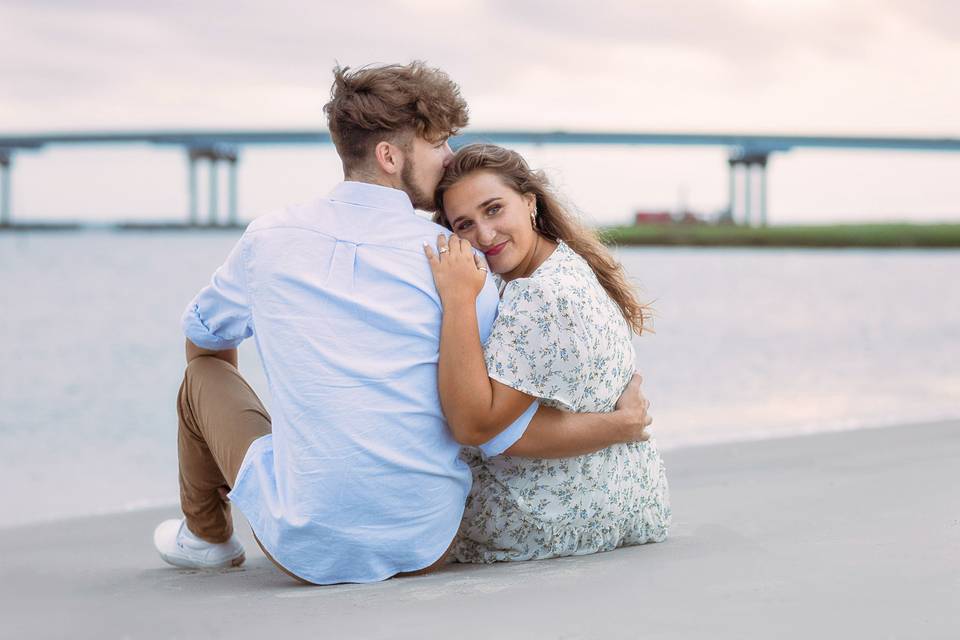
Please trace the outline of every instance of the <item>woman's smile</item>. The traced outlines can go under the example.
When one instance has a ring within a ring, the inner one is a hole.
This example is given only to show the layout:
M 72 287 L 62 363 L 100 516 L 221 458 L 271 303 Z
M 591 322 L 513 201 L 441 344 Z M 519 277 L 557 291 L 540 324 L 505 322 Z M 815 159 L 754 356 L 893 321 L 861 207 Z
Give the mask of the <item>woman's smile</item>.
M 498 254 L 506 247 L 507 241 L 505 241 L 496 245 L 489 249 L 484 251 L 485 256 L 494 256 Z

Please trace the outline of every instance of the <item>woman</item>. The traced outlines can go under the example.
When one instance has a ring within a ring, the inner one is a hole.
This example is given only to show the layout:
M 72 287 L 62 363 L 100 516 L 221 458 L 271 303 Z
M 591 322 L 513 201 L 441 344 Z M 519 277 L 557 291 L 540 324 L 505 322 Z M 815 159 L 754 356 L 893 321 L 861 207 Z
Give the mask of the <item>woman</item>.
M 541 173 L 531 171 L 519 153 L 492 145 L 470 145 L 457 152 L 436 192 L 437 220 L 457 235 L 438 238 L 438 255 L 425 246 L 444 309 L 439 368 L 439 387 L 442 406 L 454 433 L 470 433 L 477 443 L 497 434 L 534 401 L 573 412 L 610 412 L 635 371 L 631 334 L 643 331 L 647 309 L 638 302 L 622 270 L 592 232 L 580 225 L 561 205 Z M 664 466 L 653 441 L 617 445 L 574 458 L 536 459 L 507 455 L 488 458 L 470 449 L 466 453 L 475 479 L 452 555 L 459 562 L 489 562 L 579 555 L 665 539 L 671 516 Z M 473 306 L 487 274 L 487 267 L 500 277 L 501 310 L 485 345 L 481 345 Z M 484 252 L 487 265 L 470 249 Z

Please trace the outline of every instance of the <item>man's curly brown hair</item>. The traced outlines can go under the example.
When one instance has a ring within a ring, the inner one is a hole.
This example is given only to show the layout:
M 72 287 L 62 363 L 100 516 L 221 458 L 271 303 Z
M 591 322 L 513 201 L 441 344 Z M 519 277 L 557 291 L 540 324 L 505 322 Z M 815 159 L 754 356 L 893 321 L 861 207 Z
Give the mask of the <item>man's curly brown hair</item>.
M 405 65 L 366 66 L 354 69 L 337 65 L 333 70 L 334 80 L 331 90 L 331 99 L 324 107 L 331 136 L 347 173 L 368 165 L 374 148 L 382 140 L 403 145 L 405 136 L 414 134 L 432 142 L 438 142 L 455 134 L 468 123 L 468 109 L 458 87 L 443 70 L 429 67 L 421 60 Z

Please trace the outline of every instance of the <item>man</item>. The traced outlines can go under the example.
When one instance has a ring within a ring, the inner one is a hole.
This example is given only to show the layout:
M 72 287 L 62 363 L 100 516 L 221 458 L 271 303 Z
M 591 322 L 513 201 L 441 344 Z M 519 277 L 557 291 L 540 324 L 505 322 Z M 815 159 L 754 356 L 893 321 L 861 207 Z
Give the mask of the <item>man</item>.
M 325 198 L 261 217 L 251 224 L 206 288 L 189 304 L 183 319 L 188 364 L 178 399 L 181 504 L 185 519 L 163 522 L 154 533 L 155 545 L 166 562 L 183 567 L 237 566 L 245 555 L 233 532 L 226 496 L 243 511 L 266 555 L 291 576 L 315 584 L 376 581 L 400 574 L 428 571 L 440 564 L 457 531 L 472 477 L 441 414 L 436 375 L 442 309 L 422 247 L 443 229 L 413 213 L 415 208 L 432 210 L 432 194 L 452 154 L 446 140 L 467 124 L 467 110 L 458 88 L 442 71 L 416 64 L 336 70 L 331 101 L 325 106 L 331 135 L 343 165 L 345 180 Z M 615 413 L 572 415 L 533 404 L 484 449 L 487 454 L 563 456 L 646 437 L 643 430 L 650 420 L 636 381 Z M 273 397 L 272 419 L 237 370 L 237 345 L 254 335 Z M 484 339 L 496 314 L 498 295 L 489 281 L 476 302 L 479 322 Z

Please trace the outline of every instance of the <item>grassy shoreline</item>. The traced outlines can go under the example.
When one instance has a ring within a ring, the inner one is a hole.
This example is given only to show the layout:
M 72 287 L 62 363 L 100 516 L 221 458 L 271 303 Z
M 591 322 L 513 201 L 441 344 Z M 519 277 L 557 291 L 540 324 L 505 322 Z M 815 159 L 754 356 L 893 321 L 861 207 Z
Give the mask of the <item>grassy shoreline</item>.
M 926 224 L 886 223 L 772 226 L 763 228 L 728 225 L 659 224 L 611 227 L 598 229 L 604 242 L 624 246 L 725 246 L 768 247 L 876 247 L 899 248 L 960 248 L 960 223 Z
M 879 248 L 960 248 L 960 223 L 919 224 L 901 223 L 876 223 L 817 225 L 788 225 L 764 227 L 675 223 L 606 227 L 597 229 L 606 244 L 629 246 L 780 247 L 839 248 L 848 247 Z M 0 225 L 0 232 L 79 232 L 93 230 L 132 231 L 242 231 L 246 223 L 209 226 L 184 224 L 173 222 L 124 222 L 99 225 L 85 225 L 81 223 L 53 223 L 43 222 Z

